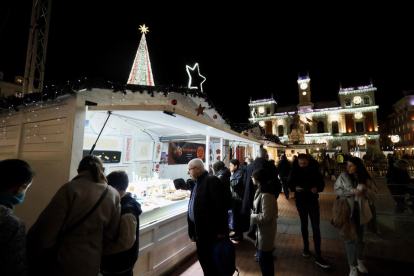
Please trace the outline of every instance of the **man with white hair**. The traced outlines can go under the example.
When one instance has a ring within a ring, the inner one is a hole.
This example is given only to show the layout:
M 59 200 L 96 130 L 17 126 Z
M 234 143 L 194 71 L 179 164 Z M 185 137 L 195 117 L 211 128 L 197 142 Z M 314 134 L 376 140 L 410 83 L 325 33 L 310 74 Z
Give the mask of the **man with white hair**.
M 215 265 L 213 252 L 217 240 L 227 237 L 229 232 L 228 225 L 228 198 L 231 198 L 231 193 L 229 187 L 226 188 L 216 176 L 209 175 L 205 169 L 202 159 L 193 159 L 188 164 L 188 173 L 193 182 L 189 204 L 188 213 L 188 230 L 190 239 L 196 243 L 198 258 L 201 266 L 205 275 L 220 275 Z

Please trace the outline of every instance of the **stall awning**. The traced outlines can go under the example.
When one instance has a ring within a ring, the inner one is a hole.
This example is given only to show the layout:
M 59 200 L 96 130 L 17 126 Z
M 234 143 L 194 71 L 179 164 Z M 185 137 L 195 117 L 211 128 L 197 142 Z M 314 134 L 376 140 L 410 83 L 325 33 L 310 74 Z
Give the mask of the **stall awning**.
M 140 127 L 157 135 L 163 140 L 194 139 L 205 137 L 207 134 L 211 137 L 221 138 L 232 141 L 244 142 L 250 144 L 255 144 L 259 145 L 260 141 L 243 135 L 221 126 L 207 121 L 201 116 L 198 117 L 188 112 L 170 106 L 160 105 L 121 105 L 117 106 L 89 106 L 87 111 L 94 112 L 103 112 L 112 111 L 112 116 L 120 116 L 127 120 L 132 120 Z

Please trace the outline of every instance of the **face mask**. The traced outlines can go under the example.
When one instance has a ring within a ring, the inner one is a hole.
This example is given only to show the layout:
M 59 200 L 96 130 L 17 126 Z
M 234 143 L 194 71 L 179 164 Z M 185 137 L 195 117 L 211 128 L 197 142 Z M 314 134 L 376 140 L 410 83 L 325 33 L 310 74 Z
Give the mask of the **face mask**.
M 17 194 L 12 196 L 15 198 L 15 202 L 12 203 L 15 205 L 22 203 L 24 199 L 26 194 L 25 193 L 23 194 Z

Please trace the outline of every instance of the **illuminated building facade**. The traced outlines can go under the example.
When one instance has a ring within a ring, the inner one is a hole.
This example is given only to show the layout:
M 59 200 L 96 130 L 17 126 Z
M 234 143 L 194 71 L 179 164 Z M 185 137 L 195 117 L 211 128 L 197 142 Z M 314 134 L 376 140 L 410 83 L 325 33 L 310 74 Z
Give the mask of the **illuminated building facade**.
M 310 79 L 308 75 L 303 77 L 299 77 L 297 81 L 298 85 L 299 103 L 295 106 L 279 106 L 274 99 L 266 99 L 250 101 L 249 105 L 250 109 L 250 122 L 258 122 L 265 130 L 267 134 L 271 134 L 278 135 L 283 144 L 290 144 L 289 139 L 289 135 L 294 127 L 293 121 L 296 111 L 299 116 L 300 127 L 305 134 L 304 144 L 325 144 L 325 149 L 341 151 L 345 153 L 352 150 L 365 149 L 370 144 L 379 146 L 379 138 L 377 116 L 377 111 L 378 107 L 375 103 L 375 91 L 378 89 L 371 85 L 346 88 L 341 87 L 338 93 L 339 105 L 337 101 L 317 102 L 313 103 L 311 100 L 311 94 Z
M 391 149 L 395 149 L 398 155 L 402 156 L 404 154 L 414 154 L 414 145 L 413 141 L 414 137 L 414 91 L 403 91 L 404 97 L 392 105 L 394 113 L 390 114 L 387 120 L 381 124 L 380 132 L 381 134 L 381 146 L 383 150 Z

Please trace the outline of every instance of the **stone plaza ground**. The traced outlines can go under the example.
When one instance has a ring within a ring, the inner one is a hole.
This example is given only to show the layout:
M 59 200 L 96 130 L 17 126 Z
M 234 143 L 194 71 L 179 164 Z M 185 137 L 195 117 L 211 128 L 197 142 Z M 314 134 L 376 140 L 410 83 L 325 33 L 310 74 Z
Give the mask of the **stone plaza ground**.
M 312 253 L 309 258 L 302 257 L 303 245 L 300 228 L 300 222 L 296 208 L 294 199 L 287 199 L 281 194 L 278 200 L 279 214 L 276 238 L 276 248 L 274 261 L 275 269 L 275 275 L 285 276 L 302 275 L 310 276 L 323 275 L 349 275 L 349 268 L 344 243 L 340 237 L 337 229 L 333 228 L 330 224 L 333 203 L 337 196 L 333 192 L 334 181 L 325 178 L 326 186 L 325 191 L 320 194 L 322 250 L 322 255 L 331 267 L 328 269 L 323 269 L 315 263 L 313 252 L 313 244 L 312 237 L 309 238 L 310 242 L 310 249 Z M 413 275 L 414 267 L 414 263 L 406 262 L 401 262 L 384 255 L 384 258 L 374 257 L 366 257 L 366 266 L 369 271 L 369 275 Z M 235 243 L 236 251 L 236 264 L 241 276 L 246 276 L 261 275 L 260 267 L 253 257 L 255 252 L 254 242 L 246 237 L 243 242 Z M 377 209 L 379 209 L 379 224 L 383 225 L 390 224 L 390 215 L 394 221 L 393 211 L 394 205 L 391 197 L 379 196 L 379 203 Z M 202 269 L 195 254 L 188 260 L 169 275 L 177 276 L 180 275 L 203 275 Z M 386 193 L 383 186 L 379 185 L 379 194 Z M 404 215 L 409 218 L 414 217 L 411 211 Z M 311 227 L 309 222 L 310 235 L 312 235 Z M 366 234 L 366 238 L 370 238 L 371 234 Z M 385 231 L 383 227 L 379 227 L 381 231 Z M 396 254 L 399 252 L 388 252 L 391 254 Z M 393 251 L 390 247 L 388 251 Z M 413 248 L 414 244 L 409 245 Z

